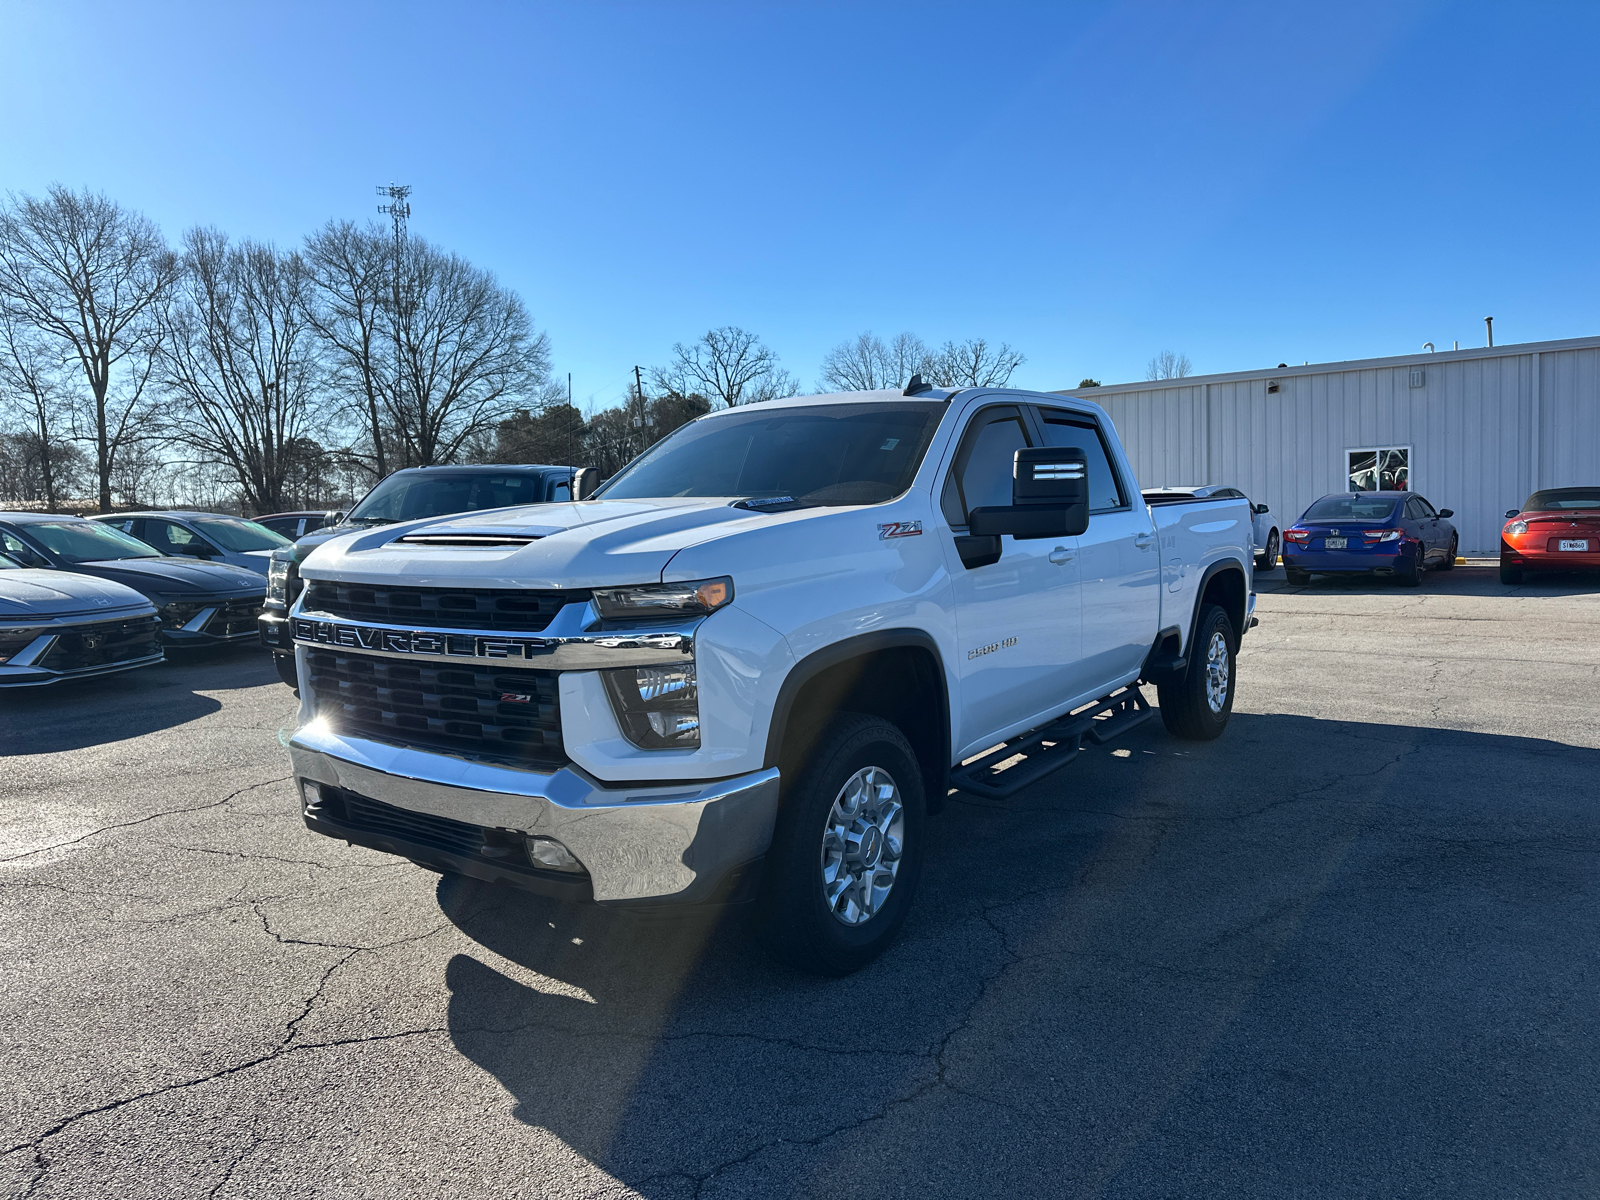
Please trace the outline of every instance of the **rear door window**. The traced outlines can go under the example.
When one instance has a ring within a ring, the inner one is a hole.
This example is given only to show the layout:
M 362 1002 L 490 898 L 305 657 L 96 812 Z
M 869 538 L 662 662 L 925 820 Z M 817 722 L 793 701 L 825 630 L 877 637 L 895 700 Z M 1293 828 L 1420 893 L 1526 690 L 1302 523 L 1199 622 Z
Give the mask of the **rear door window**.
M 1086 457 L 1090 513 L 1107 512 L 1127 507 L 1128 501 L 1097 422 L 1091 417 L 1045 408 L 1039 410 L 1046 445 L 1053 447 L 1074 447 L 1082 449 Z

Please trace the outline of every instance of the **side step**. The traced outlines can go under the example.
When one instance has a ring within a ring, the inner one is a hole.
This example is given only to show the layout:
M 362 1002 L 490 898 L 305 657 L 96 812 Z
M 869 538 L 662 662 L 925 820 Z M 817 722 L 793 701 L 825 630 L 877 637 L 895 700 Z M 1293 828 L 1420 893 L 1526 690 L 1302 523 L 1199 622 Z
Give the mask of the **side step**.
M 957 788 L 988 799 L 1006 799 L 1076 758 L 1084 739 L 1101 746 L 1154 716 L 1154 712 L 1136 685 L 1118 691 L 1034 731 L 1017 736 L 1000 747 L 950 770 L 950 783 Z

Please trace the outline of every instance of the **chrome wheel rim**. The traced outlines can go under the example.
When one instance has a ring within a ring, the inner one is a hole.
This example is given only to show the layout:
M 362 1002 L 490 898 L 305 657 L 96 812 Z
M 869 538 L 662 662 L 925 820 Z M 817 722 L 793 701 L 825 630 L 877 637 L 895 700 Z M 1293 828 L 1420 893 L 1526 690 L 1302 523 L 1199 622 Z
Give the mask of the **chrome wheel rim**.
M 1213 713 L 1220 714 L 1226 702 L 1229 683 L 1228 647 L 1224 634 L 1217 630 L 1211 637 L 1206 656 L 1206 693 L 1208 705 Z
M 895 883 L 903 852 L 904 812 L 893 777 L 881 767 L 869 766 L 854 773 L 839 790 L 824 826 L 820 862 L 824 899 L 835 919 L 853 927 L 864 923 L 881 911 Z

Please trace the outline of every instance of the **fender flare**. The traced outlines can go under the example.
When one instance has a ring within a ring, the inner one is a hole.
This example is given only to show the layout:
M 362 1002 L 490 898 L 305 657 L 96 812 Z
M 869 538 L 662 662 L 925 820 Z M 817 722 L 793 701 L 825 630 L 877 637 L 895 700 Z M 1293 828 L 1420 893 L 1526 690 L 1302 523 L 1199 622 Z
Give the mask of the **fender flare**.
M 1225 558 L 1211 564 L 1202 575 L 1196 589 L 1196 598 L 1189 622 L 1188 635 L 1183 641 L 1181 655 L 1160 657 L 1161 644 L 1177 630 L 1177 626 L 1167 626 L 1157 636 L 1156 642 L 1147 656 L 1142 676 L 1147 682 L 1158 683 L 1180 678 L 1187 670 L 1190 652 L 1194 642 L 1206 591 L 1213 579 L 1226 572 L 1232 571 L 1240 575 L 1246 597 L 1246 606 L 1248 611 L 1249 577 L 1237 559 Z M 1236 628 L 1236 639 L 1242 642 L 1243 633 L 1248 624 L 1247 618 L 1242 628 Z
M 891 649 L 910 647 L 926 650 L 932 657 L 938 682 L 936 701 L 940 713 L 938 734 L 939 756 L 937 768 L 941 774 L 947 774 L 950 763 L 950 714 L 949 681 L 942 654 L 936 641 L 923 630 L 912 628 L 893 628 L 854 635 L 820 648 L 798 661 L 785 677 L 773 707 L 763 763 L 764 767 L 777 767 L 794 702 L 806 684 L 828 669 L 853 659 Z M 930 809 L 937 798 L 929 796 Z

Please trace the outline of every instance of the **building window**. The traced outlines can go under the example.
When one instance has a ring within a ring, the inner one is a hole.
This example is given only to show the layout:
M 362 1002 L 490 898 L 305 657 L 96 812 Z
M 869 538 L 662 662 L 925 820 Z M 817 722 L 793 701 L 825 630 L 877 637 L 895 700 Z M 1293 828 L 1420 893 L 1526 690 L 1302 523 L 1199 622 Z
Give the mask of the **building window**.
M 1347 474 L 1349 490 L 1353 492 L 1368 491 L 1409 491 L 1409 446 L 1351 450 L 1347 452 Z

